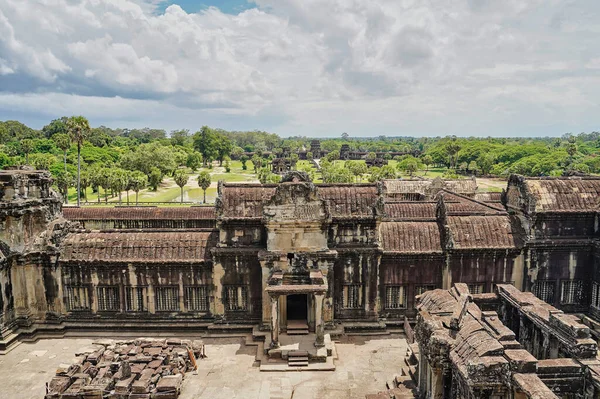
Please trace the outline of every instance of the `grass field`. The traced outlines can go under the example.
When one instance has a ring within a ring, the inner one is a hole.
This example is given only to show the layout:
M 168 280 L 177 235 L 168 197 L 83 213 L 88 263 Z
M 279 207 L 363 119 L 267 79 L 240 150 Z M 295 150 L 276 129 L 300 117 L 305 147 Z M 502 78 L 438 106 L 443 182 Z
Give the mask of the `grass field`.
M 247 160 L 247 170 L 243 169 L 240 161 L 232 161 L 230 165 L 231 170 L 228 174 L 224 168 L 215 164 L 212 169 L 200 169 L 210 171 L 212 181 L 211 186 L 206 191 L 206 203 L 214 203 L 217 193 L 217 185 L 219 181 L 242 183 L 258 183 L 252 162 Z M 169 203 L 169 206 L 176 205 L 181 201 L 181 190 L 175 183 L 172 177 L 166 177 L 156 191 L 147 189 L 139 191 L 139 202 Z M 183 202 L 203 203 L 204 191 L 197 185 L 197 178 L 199 171 L 194 172 L 187 170 L 189 177 L 188 183 L 183 188 Z M 480 178 L 478 182 L 478 192 L 498 192 L 506 187 L 506 179 L 488 179 Z M 308 172 L 315 183 L 322 183 L 321 174 L 310 161 L 298 161 L 297 169 Z M 431 179 L 443 176 L 446 168 L 431 168 L 427 170 L 419 170 L 413 175 Z M 91 187 L 86 190 L 88 203 L 93 204 L 98 200 L 98 193 L 93 193 Z M 76 203 L 76 190 L 72 187 L 69 191 L 69 204 Z M 109 193 L 108 202 L 114 204 L 119 202 L 118 196 L 112 197 Z M 129 191 L 130 204 L 135 204 L 135 192 Z M 104 190 L 100 189 L 100 198 L 101 204 L 105 202 Z M 409 178 L 410 176 L 399 171 L 398 178 Z M 368 182 L 369 174 L 363 176 L 360 182 Z M 127 196 L 123 191 L 122 196 L 122 202 L 126 204 Z M 389 165 L 396 167 L 397 161 L 390 160 Z M 338 165 L 343 166 L 344 161 L 335 161 Z
M 209 171 L 211 175 L 211 187 L 206 190 L 206 199 L 208 203 L 213 203 L 216 197 L 218 180 L 222 180 L 226 182 L 258 182 L 254 171 L 252 162 L 247 161 L 247 170 L 242 170 L 242 165 L 240 161 L 231 161 L 231 170 L 228 174 L 224 168 L 216 165 L 211 169 L 200 169 Z M 172 177 L 165 177 L 157 190 L 144 189 L 139 192 L 139 202 L 172 202 L 175 204 L 181 201 L 181 189 L 177 186 Z M 187 170 L 189 177 L 188 183 L 183 188 L 183 201 L 199 203 L 203 201 L 203 190 L 197 185 L 197 177 L 200 170 L 195 172 Z M 90 187 L 86 191 L 88 203 L 96 203 L 98 198 L 98 193 L 94 193 Z M 72 204 L 76 202 L 76 189 L 72 187 L 69 191 L 69 203 Z M 109 192 L 108 199 L 108 203 L 119 203 L 118 196 L 112 197 Z M 101 204 L 105 202 L 105 192 L 101 187 L 99 191 Z M 135 202 L 135 193 L 131 190 L 129 193 L 130 204 Z M 122 202 L 126 203 L 127 199 L 126 192 L 122 192 Z

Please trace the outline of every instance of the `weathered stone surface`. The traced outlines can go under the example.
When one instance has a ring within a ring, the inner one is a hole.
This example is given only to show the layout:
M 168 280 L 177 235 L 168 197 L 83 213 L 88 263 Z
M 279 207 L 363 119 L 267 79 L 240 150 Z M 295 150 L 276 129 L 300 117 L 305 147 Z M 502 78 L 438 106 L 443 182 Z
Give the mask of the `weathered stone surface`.
M 178 391 L 180 390 L 183 376 L 180 374 L 176 374 L 178 375 L 166 376 L 160 379 L 156 386 L 158 392 L 167 392 Z
M 467 285 L 457 283 L 449 291 L 435 290 L 426 292 L 417 298 L 419 313 L 414 331 L 414 336 L 418 344 L 417 356 L 406 360 L 406 364 L 417 364 L 420 375 L 411 374 L 417 381 L 421 395 L 443 398 L 478 397 L 503 397 L 507 394 L 516 398 L 547 398 L 578 396 L 587 385 L 588 389 L 585 397 L 592 397 L 596 389 L 598 363 L 594 346 L 594 356 L 582 356 L 581 343 L 590 331 L 573 315 L 567 315 L 532 296 L 521 292 L 511 285 L 501 284 L 497 286 L 497 300 L 486 304 L 495 306 L 494 310 L 481 310 L 473 301 Z M 521 345 L 535 348 L 547 359 L 539 360 Z M 502 321 L 502 319 L 517 327 L 515 334 Z M 570 354 L 573 358 L 559 357 Z
M 82 364 L 76 364 L 69 367 L 62 367 L 57 370 L 57 375 L 49 382 L 47 399 L 55 398 L 104 399 L 109 392 L 115 391 L 107 397 L 122 398 L 147 398 L 160 392 L 158 397 L 177 398 L 185 372 L 195 367 L 195 359 L 190 358 L 190 354 L 202 353 L 204 349 L 201 341 L 194 341 L 194 347 L 191 341 L 178 339 L 158 340 L 146 340 L 141 338 L 130 342 L 121 342 L 105 341 L 96 345 L 103 345 L 100 349 L 82 351 Z M 152 356 L 140 356 L 140 351 L 152 349 Z M 106 367 L 97 368 L 88 360 L 93 360 L 98 364 L 107 364 Z M 106 354 L 111 356 L 110 363 L 103 358 Z
M 393 180 L 370 184 L 313 184 L 305 173 L 291 172 L 277 185 L 219 183 L 217 206 L 186 210 L 139 209 L 135 208 L 67 210 L 66 214 L 85 228 L 77 228 L 62 217 L 60 199 L 51 191 L 49 175 L 45 172 L 9 171 L 0 173 L 0 315 L 2 323 L 1 350 L 17 339 L 21 330 L 33 336 L 36 328 L 86 328 L 123 323 L 127 328 L 228 329 L 259 324 L 260 328 L 270 328 L 272 312 L 280 312 L 278 321 L 284 326 L 293 309 L 287 309 L 287 295 L 305 295 L 317 289 L 323 296 L 319 328 L 331 328 L 339 322 L 390 327 L 418 318 L 423 321 L 414 333 L 432 347 L 421 351 L 443 372 L 450 370 L 452 347 L 464 345 L 482 358 L 494 358 L 497 354 L 480 355 L 471 340 L 459 335 L 472 318 L 505 350 L 524 348 L 540 359 L 566 354 L 581 360 L 596 357 L 599 334 L 592 323 L 570 313 L 600 317 L 600 309 L 590 305 L 599 286 L 600 243 L 597 232 L 599 204 L 595 197 L 600 178 L 533 179 L 511 176 L 505 194 L 478 195 L 476 180 Z M 93 368 L 64 371 L 71 376 L 124 376 L 110 365 L 126 356 L 135 373 L 145 370 L 167 343 L 142 338 L 123 346 L 116 342 L 106 345 L 105 355 L 85 353 L 77 362 L 82 367 L 86 356 Z M 188 368 L 173 358 L 183 354 L 175 350 L 152 367 L 162 374 L 185 373 Z M 276 287 L 286 286 L 278 307 L 273 307 L 265 289 L 272 281 Z M 473 358 L 462 369 L 467 374 L 481 367 L 494 369 L 488 359 Z M 317 332 L 316 307 L 307 298 L 307 326 Z M 510 294 L 500 288 L 504 283 L 529 291 L 550 303 L 541 302 L 531 293 Z M 446 294 L 422 294 L 440 287 L 448 288 L 455 282 L 465 286 Z M 513 307 L 524 313 L 523 328 L 517 328 L 518 318 L 509 312 Z M 318 271 L 321 277 L 318 282 L 311 277 Z M 463 289 L 470 290 L 469 298 L 464 298 Z

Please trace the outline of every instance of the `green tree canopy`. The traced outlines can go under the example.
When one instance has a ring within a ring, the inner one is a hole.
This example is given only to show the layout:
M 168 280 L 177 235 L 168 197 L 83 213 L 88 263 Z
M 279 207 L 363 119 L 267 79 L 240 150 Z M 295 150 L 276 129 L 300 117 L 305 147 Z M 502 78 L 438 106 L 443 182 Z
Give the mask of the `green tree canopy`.
M 139 191 L 145 188 L 148 184 L 148 177 L 143 173 L 139 171 L 135 171 L 131 173 L 130 180 L 130 186 L 132 190 L 136 193 L 136 205 L 138 205 Z
M 203 171 L 199 173 L 197 180 L 199 187 L 202 188 L 204 196 L 203 201 L 203 203 L 206 203 L 206 191 L 210 186 L 212 182 L 211 181 L 211 176 L 209 172 L 207 171 Z
M 181 203 L 183 203 L 183 188 L 187 183 L 189 179 L 189 177 L 187 173 L 183 170 L 179 169 L 175 171 L 174 176 L 174 180 L 176 184 L 180 187 L 181 193 Z

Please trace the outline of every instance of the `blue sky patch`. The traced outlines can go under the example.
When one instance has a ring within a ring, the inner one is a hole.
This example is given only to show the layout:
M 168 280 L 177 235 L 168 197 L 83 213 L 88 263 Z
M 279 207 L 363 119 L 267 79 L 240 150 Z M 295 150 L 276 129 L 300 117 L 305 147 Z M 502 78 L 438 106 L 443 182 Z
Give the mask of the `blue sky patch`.
M 161 4 L 158 11 L 163 12 L 170 5 L 175 4 L 179 5 L 182 9 L 188 13 L 195 13 L 211 6 L 219 8 L 222 12 L 230 14 L 237 14 L 243 11 L 256 6 L 256 5 L 245 0 L 169 0 Z

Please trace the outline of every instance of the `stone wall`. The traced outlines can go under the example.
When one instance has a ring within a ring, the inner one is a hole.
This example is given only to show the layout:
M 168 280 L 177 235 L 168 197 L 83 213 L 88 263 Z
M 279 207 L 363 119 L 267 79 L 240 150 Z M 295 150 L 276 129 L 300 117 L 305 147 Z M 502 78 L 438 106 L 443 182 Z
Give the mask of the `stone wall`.
M 467 398 L 596 398 L 598 394 L 598 369 L 600 362 L 596 357 L 597 347 L 595 340 L 590 340 L 589 331 L 575 316 L 567 315 L 538 299 L 530 293 L 522 292 L 510 285 L 498 285 L 494 294 L 471 294 L 467 285 L 458 283 L 449 290 L 435 290 L 427 292 L 417 298 L 418 313 L 415 335 L 419 356 L 417 381 L 420 397 L 442 399 Z M 480 303 L 490 306 L 495 305 L 495 309 L 481 310 Z
M 472 293 L 491 294 L 498 284 L 509 283 L 542 297 L 552 291 L 549 302 L 565 311 L 588 312 L 593 318 L 600 314 L 600 282 L 600 246 L 597 239 L 596 213 L 590 211 L 593 201 L 576 199 L 576 189 L 595 190 L 595 180 L 538 182 L 513 176 L 503 197 L 504 205 L 473 199 L 476 181 L 387 181 L 377 184 L 316 185 L 300 172 L 288 173 L 279 185 L 238 184 L 220 183 L 216 207 L 180 208 L 71 208 L 65 211 L 74 223 L 67 222 L 61 215 L 61 201 L 51 189 L 48 173 L 29 171 L 0 172 L 0 309 L 3 337 L 21 329 L 61 328 L 99 328 L 127 321 L 126 328 L 205 328 L 226 323 L 269 326 L 271 303 L 265 290 L 274 274 L 281 272 L 291 285 L 305 281 L 313 270 L 322 273 L 328 287 L 323 306 L 324 320 L 330 328 L 336 322 L 393 325 L 417 315 L 415 297 L 428 289 L 452 287 L 457 282 L 467 283 Z M 578 213 L 575 206 L 565 214 L 547 206 L 539 191 L 558 190 L 551 195 L 563 204 L 573 202 L 584 208 Z M 281 323 L 286 324 L 285 295 L 280 296 Z M 421 200 L 395 196 L 416 193 Z M 570 183 L 575 185 L 570 196 L 563 197 Z M 137 311 L 128 310 L 130 302 L 139 302 Z M 486 311 L 494 306 L 492 302 L 484 306 Z M 451 186 L 462 193 L 448 191 Z
M 59 254 L 58 246 L 61 240 L 68 232 L 70 225 L 61 215 L 61 200 L 50 188 L 51 181 L 49 173 L 29 170 L 14 170 L 0 173 L 0 250 L 0 337 L 0 352 L 13 343 L 17 336 L 14 332 L 22 328 L 28 328 L 35 323 L 42 323 L 61 306 L 56 300 L 56 286 L 53 282 L 57 258 Z

